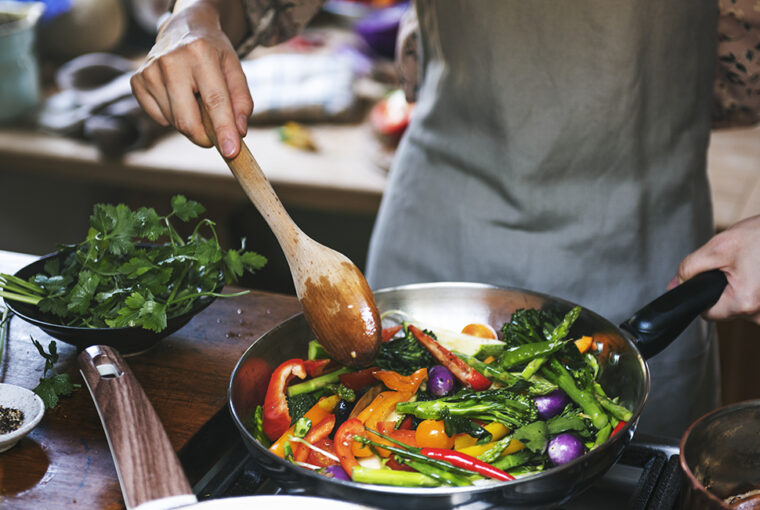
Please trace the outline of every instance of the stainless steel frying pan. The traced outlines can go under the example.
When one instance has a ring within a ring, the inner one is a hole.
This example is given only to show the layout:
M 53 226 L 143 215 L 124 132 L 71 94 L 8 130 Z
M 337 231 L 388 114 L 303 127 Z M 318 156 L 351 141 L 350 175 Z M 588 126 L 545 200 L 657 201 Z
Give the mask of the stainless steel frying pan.
M 527 478 L 485 486 L 433 488 L 403 488 L 361 484 L 327 478 L 294 465 L 272 454 L 252 437 L 245 425 L 256 406 L 262 402 L 271 370 L 286 359 L 305 356 L 308 342 L 313 336 L 302 314 L 282 323 L 261 337 L 245 352 L 232 373 L 229 389 L 229 405 L 233 419 L 254 459 L 280 485 L 320 496 L 385 508 L 400 509 L 420 509 L 461 507 L 482 508 L 493 507 L 515 509 L 556 507 L 588 487 L 617 460 L 632 437 L 649 392 L 649 374 L 644 359 L 657 353 L 673 341 L 693 319 L 716 302 L 726 284 L 725 276 L 718 271 L 700 275 L 662 296 L 640 310 L 619 327 L 591 311 L 584 308 L 570 334 L 593 335 L 599 347 L 600 381 L 608 394 L 619 396 L 622 403 L 633 411 L 633 417 L 623 429 L 600 447 L 569 463 Z M 375 292 L 379 311 L 398 309 L 423 322 L 454 330 L 472 322 L 486 323 L 498 328 L 519 308 L 553 309 L 563 314 L 573 307 L 573 303 L 535 292 L 470 283 L 437 283 L 405 286 Z

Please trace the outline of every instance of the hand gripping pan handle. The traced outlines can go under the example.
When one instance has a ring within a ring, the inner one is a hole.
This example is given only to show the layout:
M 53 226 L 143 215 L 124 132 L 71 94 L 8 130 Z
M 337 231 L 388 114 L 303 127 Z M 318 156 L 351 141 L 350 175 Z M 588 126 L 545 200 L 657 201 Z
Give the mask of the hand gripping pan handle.
M 97 345 L 86 348 L 79 356 L 80 371 L 92 397 L 103 425 L 116 468 L 127 509 L 156 510 L 180 507 L 197 502 L 172 445 L 155 411 L 134 375 L 117 351 L 107 346 Z
M 664 349 L 681 334 L 693 320 L 716 303 L 727 285 L 726 275 L 721 270 L 712 270 L 697 275 L 664 294 L 642 308 L 620 326 L 624 330 L 632 334 L 643 357 L 650 358 Z

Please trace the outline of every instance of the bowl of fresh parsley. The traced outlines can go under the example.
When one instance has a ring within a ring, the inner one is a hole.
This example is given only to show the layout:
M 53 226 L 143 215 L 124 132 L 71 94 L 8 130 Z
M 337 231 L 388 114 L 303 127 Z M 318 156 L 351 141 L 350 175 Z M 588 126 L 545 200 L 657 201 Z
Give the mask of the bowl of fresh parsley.
M 144 351 L 161 339 L 177 331 L 218 297 L 232 297 L 248 292 L 222 293 L 224 285 L 234 282 L 246 272 L 253 272 L 263 267 L 267 260 L 256 252 L 221 248 L 212 220 L 198 218 L 205 210 L 201 204 L 178 195 L 171 198 L 171 212 L 160 216 L 153 208 L 145 207 L 133 210 L 125 205 L 96 204 L 90 219 L 90 228 L 84 241 L 73 245 L 61 245 L 55 252 L 42 257 L 11 275 L 0 273 L 0 295 L 15 315 L 37 326 L 54 338 L 81 348 L 96 344 L 110 345 L 123 354 L 132 354 Z M 179 234 L 177 228 L 191 232 L 186 237 Z

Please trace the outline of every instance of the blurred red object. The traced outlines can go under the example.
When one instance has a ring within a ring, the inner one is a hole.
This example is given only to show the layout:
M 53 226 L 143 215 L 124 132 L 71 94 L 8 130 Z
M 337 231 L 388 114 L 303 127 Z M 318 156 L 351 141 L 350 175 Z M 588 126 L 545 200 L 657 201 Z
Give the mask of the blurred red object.
M 373 106 L 370 112 L 370 123 L 374 132 L 384 144 L 394 146 L 398 143 L 401 137 L 409 124 L 414 105 L 413 103 L 408 103 L 402 90 L 396 90 Z

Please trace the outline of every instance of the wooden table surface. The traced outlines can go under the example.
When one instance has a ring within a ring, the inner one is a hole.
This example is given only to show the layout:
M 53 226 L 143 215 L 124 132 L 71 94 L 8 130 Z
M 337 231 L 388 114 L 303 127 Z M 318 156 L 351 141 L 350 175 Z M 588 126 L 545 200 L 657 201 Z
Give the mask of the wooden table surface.
M 278 323 L 301 311 L 296 297 L 260 292 L 252 292 L 244 296 L 217 300 L 186 326 L 145 353 L 126 359 L 154 406 L 174 447 L 179 453 L 192 484 L 197 480 L 198 459 L 210 461 L 225 442 L 237 437 L 236 431 L 205 438 L 203 444 L 198 441 L 203 426 L 213 418 L 226 415 L 227 386 L 232 369 L 245 350 L 255 339 Z M 5 510 L 54 508 L 121 509 L 123 504 L 119 483 L 100 420 L 85 386 L 74 391 L 71 397 L 64 397 L 55 409 L 47 411 L 41 423 L 12 449 L 0 454 L 0 508 Z M 15 384 L 32 389 L 42 375 L 44 361 L 31 343 L 31 336 L 46 346 L 51 339 L 39 329 L 13 317 L 10 324 L 9 339 L 4 358 L 0 363 L 0 382 Z M 74 382 L 82 383 L 73 347 L 57 341 L 60 355 L 56 370 L 70 374 Z M 0 272 L 14 272 L 33 258 L 0 250 Z

